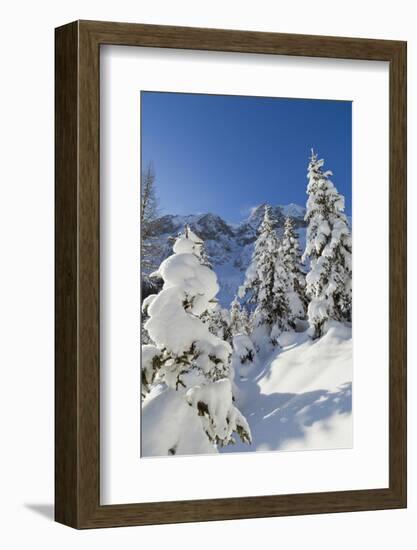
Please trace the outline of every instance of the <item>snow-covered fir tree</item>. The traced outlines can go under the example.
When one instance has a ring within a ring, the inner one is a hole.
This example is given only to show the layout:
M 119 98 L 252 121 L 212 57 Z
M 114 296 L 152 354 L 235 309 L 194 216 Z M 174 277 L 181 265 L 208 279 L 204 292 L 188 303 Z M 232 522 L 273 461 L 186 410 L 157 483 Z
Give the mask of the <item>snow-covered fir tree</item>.
M 178 237 L 174 241 L 173 248 L 175 253 L 180 253 L 184 251 L 186 253 L 191 253 L 196 256 L 201 264 L 203 265 L 205 261 L 205 257 L 203 259 L 204 241 L 191 230 L 188 224 L 185 224 L 183 232 L 178 234 Z
M 155 187 L 156 181 L 156 177 L 153 163 L 149 163 L 147 167 L 142 171 L 141 178 L 140 212 L 141 226 L 141 290 L 142 300 L 148 296 L 159 291 L 159 281 L 152 279 L 149 275 L 157 266 L 154 259 L 161 254 L 162 250 L 157 235 L 159 230 L 157 221 L 158 217 L 158 200 Z M 142 314 L 141 323 L 141 343 L 150 343 L 149 336 L 143 325 L 146 321 L 146 315 Z
M 210 268 L 212 268 L 212 265 L 209 258 L 205 244 L 204 245 L 204 241 L 203 244 L 200 250 L 200 260 L 202 264 Z
M 157 253 L 158 241 L 156 237 L 157 231 L 155 225 L 158 215 L 158 200 L 155 187 L 156 177 L 154 168 L 151 162 L 141 174 L 141 202 L 140 207 L 141 229 L 141 265 L 143 273 L 147 274 L 155 268 L 154 259 Z
M 274 222 L 271 216 L 271 209 L 268 205 L 265 209 L 264 217 L 259 229 L 257 239 L 255 243 L 251 263 L 246 273 L 245 281 L 238 293 L 241 298 L 246 297 L 246 302 L 254 307 L 251 319 L 254 328 L 263 326 L 275 341 L 277 333 L 286 327 L 288 316 L 288 301 L 285 293 L 286 287 L 286 273 L 279 255 L 279 241 L 274 228 Z
M 304 262 L 309 262 L 310 269 L 306 277 L 306 295 L 310 301 L 308 307 L 308 317 L 313 338 L 317 338 L 323 335 L 326 330 L 327 321 L 331 319 L 343 322 L 351 320 L 352 287 L 351 283 L 352 277 L 351 257 L 352 247 L 350 231 L 347 219 L 344 213 L 344 197 L 339 193 L 330 179 L 332 172 L 323 170 L 324 160 L 319 158 L 312 149 L 307 175 L 308 181 L 307 193 L 308 197 L 305 219 L 308 223 L 306 243 L 306 247 L 303 257 Z
M 207 310 L 200 318 L 207 324 L 209 329 L 211 333 L 223 340 L 231 344 L 232 339 L 232 335 L 230 323 L 230 315 L 227 309 L 223 308 L 218 304 L 212 308 Z
M 250 317 L 247 309 L 246 306 L 241 306 L 241 323 L 242 331 L 243 333 L 248 335 L 250 334 L 252 330 L 252 326 Z
M 200 317 L 204 323 L 206 323 L 211 333 L 223 340 L 231 343 L 230 323 L 228 311 L 220 306 L 215 298 L 213 299 L 206 311 L 201 314 Z M 178 239 L 184 238 L 190 240 L 192 243 L 191 253 L 199 260 L 200 264 L 210 269 L 212 267 L 208 257 L 204 242 L 201 238 L 194 233 L 186 223 L 184 230 L 184 232 L 179 234 Z M 174 244 L 174 246 L 179 246 Z
M 284 233 L 280 244 L 279 255 L 286 273 L 287 284 L 286 293 L 289 309 L 288 321 L 290 326 L 294 327 L 297 319 L 304 319 L 306 315 L 307 301 L 305 293 L 305 275 L 301 260 L 301 253 L 298 236 L 295 227 L 294 221 L 291 217 L 287 217 L 284 226 Z
M 247 322 L 247 315 L 246 308 L 242 309 L 239 301 L 236 295 L 231 303 L 230 314 L 230 330 L 233 337 L 237 334 L 247 334 L 248 329 Z M 246 318 L 245 320 L 244 312 L 246 312 Z
M 278 338 L 282 331 L 289 329 L 290 309 L 288 291 L 289 281 L 289 275 L 286 269 L 281 256 L 279 246 L 275 265 L 273 291 L 272 298 L 272 310 L 274 313 L 274 321 L 271 332 L 271 339 L 272 343 L 277 344 Z
M 145 326 L 152 344 L 142 346 L 142 391 L 145 396 L 156 384 L 162 384 L 173 390 L 184 394 L 184 398 L 189 405 L 195 408 L 195 412 L 201 419 L 202 428 L 211 442 L 218 445 L 225 445 L 234 441 L 233 432 L 237 433 L 243 441 L 250 442 L 250 430 L 246 420 L 233 403 L 231 372 L 230 368 L 231 348 L 229 343 L 210 332 L 208 325 L 200 317 L 217 306 L 216 295 L 219 289 L 215 273 L 209 268 L 201 263 L 200 252 L 203 243 L 187 226 L 184 232 L 176 240 L 173 249 L 174 254 L 163 261 L 155 275 L 159 275 L 163 280 L 163 287 L 159 294 L 150 296 L 143 302 L 143 310 L 148 317 Z

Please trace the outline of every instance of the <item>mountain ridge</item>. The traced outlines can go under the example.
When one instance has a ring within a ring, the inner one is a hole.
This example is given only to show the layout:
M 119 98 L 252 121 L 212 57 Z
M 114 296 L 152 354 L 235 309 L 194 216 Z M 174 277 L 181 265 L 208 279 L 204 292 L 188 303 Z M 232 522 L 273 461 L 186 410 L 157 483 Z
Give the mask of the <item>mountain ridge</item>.
M 169 233 L 173 234 L 183 228 L 186 223 L 189 227 L 198 234 L 197 226 L 200 228 L 200 237 L 204 240 L 215 238 L 216 231 L 232 236 L 238 237 L 244 233 L 249 227 L 255 231 L 255 235 L 251 235 L 252 239 L 256 237 L 256 232 L 263 218 L 266 206 L 270 206 L 272 218 L 275 220 L 277 229 L 283 226 L 286 217 L 290 217 L 295 221 L 296 227 L 304 227 L 306 224 L 304 217 L 306 209 L 303 207 L 294 203 L 273 206 L 268 203 L 263 203 L 251 209 L 249 216 L 237 224 L 233 224 L 224 220 L 221 216 L 210 212 L 198 214 L 181 215 L 175 214 L 165 214 L 157 218 L 152 225 L 152 232 L 155 236 Z
M 186 224 L 204 241 L 207 254 L 213 269 L 217 275 L 220 288 L 218 295 L 219 301 L 224 308 L 229 306 L 244 278 L 245 272 L 250 262 L 253 249 L 253 244 L 256 239 L 259 226 L 263 218 L 266 206 L 271 206 L 271 213 L 275 223 L 277 234 L 282 234 L 286 216 L 294 220 L 300 239 L 300 246 L 304 247 L 306 222 L 304 220 L 305 208 L 297 204 L 281 205 L 272 206 L 267 203 L 263 203 L 251 209 L 248 217 L 237 224 L 228 223 L 221 216 L 209 212 L 195 215 L 184 215 L 166 214 L 156 219 L 152 226 L 152 231 L 156 247 L 159 252 L 156 262 L 158 264 L 172 253 L 172 238 L 182 231 Z

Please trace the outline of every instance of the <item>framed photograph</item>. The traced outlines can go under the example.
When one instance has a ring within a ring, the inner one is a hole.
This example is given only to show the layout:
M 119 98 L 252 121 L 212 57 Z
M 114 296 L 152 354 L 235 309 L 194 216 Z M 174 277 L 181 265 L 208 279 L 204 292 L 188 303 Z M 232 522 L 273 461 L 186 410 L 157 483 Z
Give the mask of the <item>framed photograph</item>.
M 76 529 L 399 508 L 406 507 L 406 42 L 84 21 L 76 21 L 56 30 L 56 520 Z

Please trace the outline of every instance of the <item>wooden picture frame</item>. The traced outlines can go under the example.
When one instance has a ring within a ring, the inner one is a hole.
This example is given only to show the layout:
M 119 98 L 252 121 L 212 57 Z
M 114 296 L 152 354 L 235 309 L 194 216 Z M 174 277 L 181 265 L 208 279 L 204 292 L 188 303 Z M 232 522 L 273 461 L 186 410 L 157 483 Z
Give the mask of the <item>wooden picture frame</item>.
M 55 520 L 75 528 L 92 528 L 266 517 L 401 508 L 406 507 L 406 42 L 238 31 L 87 21 L 77 21 L 56 29 L 56 165 L 56 263 L 55 478 Z M 389 488 L 302 494 L 114 505 L 100 505 L 99 490 L 100 401 L 99 306 L 99 200 L 99 66 L 100 46 L 108 44 L 182 49 L 381 61 L 389 62 L 390 99 L 389 162 L 390 239 L 389 260 Z

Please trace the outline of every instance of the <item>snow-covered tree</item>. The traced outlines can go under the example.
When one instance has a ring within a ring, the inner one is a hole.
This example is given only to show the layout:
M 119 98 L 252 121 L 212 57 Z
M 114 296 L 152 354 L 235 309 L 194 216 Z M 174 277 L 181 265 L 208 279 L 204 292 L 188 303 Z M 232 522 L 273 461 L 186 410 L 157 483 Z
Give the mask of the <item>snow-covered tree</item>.
M 207 250 L 205 245 L 203 242 L 203 244 L 200 251 L 200 260 L 202 264 L 210 268 L 212 268 L 212 264 L 211 264 Z
M 222 308 L 215 298 L 209 303 L 209 307 L 200 316 L 201 320 L 206 323 L 211 333 L 223 340 L 231 343 L 231 335 L 229 326 L 230 324 L 228 311 Z M 204 241 L 193 232 L 186 223 L 183 233 L 180 233 L 178 237 L 179 240 L 184 238 L 191 241 L 191 246 L 190 251 L 197 258 L 201 265 L 211 269 L 211 265 L 209 261 L 204 243 Z M 175 244 L 175 246 L 181 250 L 181 245 Z
M 251 333 L 252 327 L 251 320 L 247 309 L 246 306 L 241 306 L 241 323 L 242 331 L 243 333 L 248 335 Z
M 274 313 L 274 321 L 272 325 L 271 335 L 271 339 L 274 344 L 278 344 L 278 338 L 282 331 L 289 328 L 290 308 L 288 298 L 289 275 L 286 269 L 278 248 L 278 253 L 275 264 L 274 279 L 272 299 L 272 310 Z
M 252 443 L 251 434 L 249 426 L 245 418 L 239 410 L 233 403 L 232 384 L 230 378 L 224 378 L 207 384 L 194 386 L 187 391 L 186 396 L 188 403 L 198 411 L 198 415 L 201 417 L 203 428 L 209 439 L 213 443 L 217 445 L 224 446 L 231 443 L 235 443 L 234 432 L 239 436 L 243 443 Z
M 352 248 L 351 237 L 348 222 L 344 213 L 344 197 L 339 193 L 330 179 L 332 172 L 323 170 L 324 161 L 318 158 L 312 149 L 307 177 L 309 182 L 307 188 L 308 198 L 305 219 L 308 223 L 306 245 L 303 257 L 304 262 L 309 261 L 310 269 L 306 277 L 306 294 L 310 301 L 308 308 L 308 317 L 311 329 L 311 333 L 314 338 L 320 337 L 326 330 L 326 324 L 329 319 L 340 321 L 351 321 L 352 287 L 351 283 L 352 275 L 351 258 Z
M 305 319 L 307 303 L 305 292 L 305 275 L 301 260 L 301 252 L 299 244 L 298 235 L 296 231 L 294 221 L 291 217 L 287 217 L 284 226 L 284 233 L 280 244 L 279 255 L 286 275 L 287 289 L 285 290 L 289 308 L 289 312 L 288 321 L 290 326 L 294 326 L 297 319 Z
M 251 263 L 246 273 L 246 279 L 239 291 L 239 295 L 242 299 L 245 295 L 247 303 L 253 304 L 254 308 L 251 319 L 254 329 L 261 326 L 266 328 L 270 335 L 272 329 L 276 332 L 285 327 L 288 316 L 288 302 L 285 294 L 286 282 L 286 273 L 279 256 L 279 241 L 274 228 L 274 222 L 271 217 L 271 209 L 268 205 L 265 209 L 264 217 L 259 229 L 257 239 L 255 243 Z
M 250 363 L 254 361 L 256 354 L 256 350 L 254 345 L 250 338 L 247 334 L 240 333 L 233 337 L 233 349 L 234 351 L 233 360 L 238 368 L 242 365 Z
M 143 308 L 148 317 L 145 327 L 153 344 L 142 346 L 142 390 L 145 395 L 152 386 L 162 383 L 176 391 L 182 392 L 189 405 L 195 408 L 202 421 L 202 427 L 212 443 L 223 445 L 233 441 L 232 432 L 238 433 L 244 441 L 250 441 L 250 431 L 245 419 L 233 404 L 230 374 L 231 345 L 210 332 L 208 325 L 200 317 L 217 305 L 215 297 L 219 289 L 215 273 L 201 263 L 199 253 L 202 241 L 187 228 L 178 238 L 173 247 L 174 254 L 162 262 L 157 273 L 163 280 L 163 287 L 159 294 L 150 296 L 143 302 Z
M 230 322 L 230 316 L 228 310 L 223 308 L 218 304 L 212 308 L 206 311 L 200 318 L 207 324 L 209 329 L 211 333 L 223 340 L 231 344 L 232 336 Z
M 155 184 L 156 178 L 154 168 L 151 162 L 142 173 L 141 178 L 141 203 L 140 207 L 141 229 L 141 261 L 142 271 L 147 274 L 155 268 L 155 259 L 158 255 L 157 247 L 159 249 L 157 241 L 155 237 L 155 224 L 158 214 L 158 200 L 156 195 Z
M 246 308 L 242 308 L 239 301 L 236 295 L 231 303 L 230 314 L 230 330 L 233 337 L 237 334 L 248 334 L 248 317 Z

